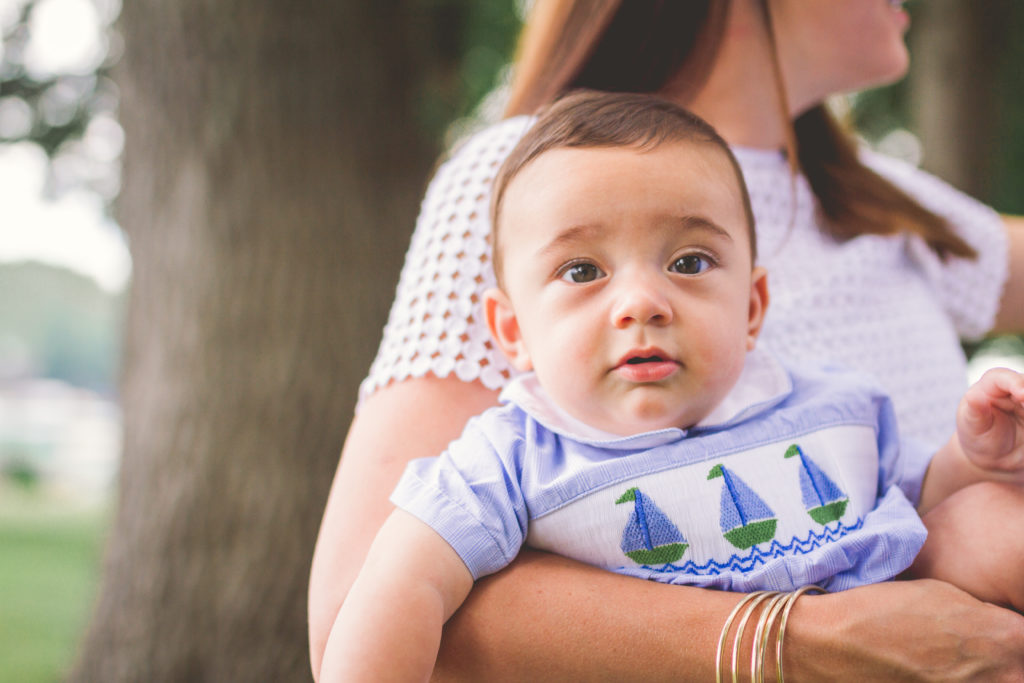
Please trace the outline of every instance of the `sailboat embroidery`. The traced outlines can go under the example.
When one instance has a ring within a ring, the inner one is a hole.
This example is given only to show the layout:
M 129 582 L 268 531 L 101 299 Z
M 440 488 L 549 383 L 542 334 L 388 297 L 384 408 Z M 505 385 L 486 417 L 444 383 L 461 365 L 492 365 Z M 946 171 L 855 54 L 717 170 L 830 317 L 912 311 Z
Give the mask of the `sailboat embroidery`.
M 628 490 L 617 500 L 616 504 L 634 502 L 633 511 L 623 532 L 620 547 L 629 558 L 642 565 L 652 565 L 672 563 L 680 559 L 689 545 L 678 529 L 648 496 L 644 495 L 638 488 L 634 487 Z
M 744 482 L 720 463 L 710 470 L 707 479 L 723 478 L 724 482 L 721 495 L 720 527 L 725 538 L 736 548 L 745 549 L 772 539 L 775 535 L 777 522 L 775 514 L 759 496 Z
M 787 449 L 784 458 L 799 456 L 801 464 L 799 476 L 803 503 L 812 519 L 820 524 L 824 525 L 840 519 L 845 512 L 849 499 L 836 483 L 831 479 L 810 459 L 805 455 L 799 445 L 793 444 Z

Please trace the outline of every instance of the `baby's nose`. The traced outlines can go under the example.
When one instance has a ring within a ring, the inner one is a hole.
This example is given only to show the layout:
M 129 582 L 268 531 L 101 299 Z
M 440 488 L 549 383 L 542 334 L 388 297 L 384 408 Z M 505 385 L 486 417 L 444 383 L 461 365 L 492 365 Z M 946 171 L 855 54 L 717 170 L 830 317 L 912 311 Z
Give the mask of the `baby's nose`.
M 648 278 L 640 277 L 632 279 L 629 283 L 624 285 L 612 311 L 613 324 L 620 329 L 632 324 L 653 325 L 666 325 L 672 320 L 672 310 L 667 298 L 656 284 Z

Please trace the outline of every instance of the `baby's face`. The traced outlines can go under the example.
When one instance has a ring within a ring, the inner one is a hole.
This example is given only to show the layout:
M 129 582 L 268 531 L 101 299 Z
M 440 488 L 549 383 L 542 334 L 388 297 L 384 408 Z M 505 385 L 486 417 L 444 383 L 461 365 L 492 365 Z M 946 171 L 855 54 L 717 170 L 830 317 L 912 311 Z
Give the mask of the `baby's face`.
M 599 429 L 624 435 L 668 427 L 688 428 L 703 418 L 721 401 L 739 376 L 747 351 L 753 347 L 767 301 L 766 283 L 760 268 L 752 272 L 748 230 L 738 181 L 725 153 L 708 143 L 665 143 L 647 152 L 628 148 L 565 148 L 548 151 L 527 165 L 508 185 L 503 203 L 499 241 L 504 265 L 504 290 L 486 301 L 492 332 L 517 369 L 534 369 L 547 392 L 568 413 Z

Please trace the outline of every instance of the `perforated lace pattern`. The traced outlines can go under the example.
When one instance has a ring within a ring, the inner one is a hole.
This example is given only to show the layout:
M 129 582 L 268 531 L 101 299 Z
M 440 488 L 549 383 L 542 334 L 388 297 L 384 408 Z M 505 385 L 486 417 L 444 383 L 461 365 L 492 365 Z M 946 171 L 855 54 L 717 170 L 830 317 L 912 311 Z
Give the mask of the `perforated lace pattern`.
M 481 311 L 480 298 L 484 290 L 495 285 L 491 263 L 489 207 L 491 182 L 505 157 L 532 122 L 530 118 L 509 119 L 465 141 L 437 171 L 425 195 L 377 356 L 360 388 L 360 400 L 382 386 L 411 377 L 420 377 L 430 372 L 441 378 L 453 373 L 464 382 L 479 380 L 490 389 L 503 387 L 513 371 L 500 351 L 493 346 Z
M 779 152 L 739 149 L 735 151 L 746 178 L 757 223 L 760 262 L 768 269 L 771 304 L 761 339 L 790 363 L 835 363 L 869 372 L 893 397 L 902 432 L 938 444 L 948 438 L 966 374 L 958 337 L 981 336 L 993 323 L 1007 270 L 1005 234 L 996 213 L 924 172 L 888 158 L 868 154 L 868 163 L 949 220 L 980 253 L 978 261 L 953 260 L 943 264 L 916 238 L 863 236 L 839 245 L 821 233 L 813 195 L 802 177 L 792 185 L 787 164 Z M 426 193 L 378 355 L 360 389 L 360 399 L 393 382 L 432 373 L 440 378 L 453 374 L 463 381 L 477 380 L 490 389 L 502 388 L 514 371 L 491 342 L 480 308 L 480 296 L 494 284 L 488 239 L 490 186 L 499 165 L 533 120 L 523 116 L 501 122 L 471 137 L 439 168 Z

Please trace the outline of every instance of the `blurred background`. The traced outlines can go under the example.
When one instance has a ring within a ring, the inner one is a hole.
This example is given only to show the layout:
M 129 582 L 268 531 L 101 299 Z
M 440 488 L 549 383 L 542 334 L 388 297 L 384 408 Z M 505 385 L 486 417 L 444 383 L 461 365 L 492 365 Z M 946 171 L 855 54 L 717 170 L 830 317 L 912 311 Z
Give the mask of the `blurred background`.
M 245 632 L 251 648 L 267 650 L 259 638 L 274 639 L 260 679 L 305 680 L 304 575 L 329 479 L 348 423 L 358 382 L 374 353 L 425 180 L 438 154 L 468 132 L 501 116 L 502 92 L 526 0 L 419 0 L 373 8 L 317 9 L 276 0 L 254 18 L 248 5 L 203 8 L 201 2 L 141 2 L 123 16 L 119 0 L 0 0 L 0 681 L 57 681 L 67 677 L 81 642 L 86 653 L 75 677 L 81 680 L 182 680 L 191 666 L 210 674 L 201 659 L 214 649 L 237 681 L 245 648 L 227 636 L 205 649 L 194 642 L 251 619 L 258 588 L 232 602 L 209 597 L 224 582 L 286 584 L 277 625 Z M 1010 0 L 911 3 L 912 72 L 901 84 L 838 101 L 872 146 L 921 165 L 1004 212 L 1024 214 L 1024 5 Z M 1005 336 L 970 346 L 974 376 L 993 363 L 1024 367 L 1024 341 Z M 129 657 L 106 669 L 92 661 L 125 640 L 132 627 L 139 659 L 165 673 L 154 677 Z M 287 192 L 253 210 L 251 198 L 283 183 Z M 252 308 L 239 303 L 236 287 L 260 291 Z M 324 246 L 328 236 L 354 253 L 346 260 Z M 125 432 L 121 407 L 127 400 L 138 418 Z M 101 591 L 101 558 L 110 539 L 107 586 Z M 308 161 L 335 150 L 349 165 Z M 146 580 L 125 581 L 127 565 L 142 566 Z M 266 568 L 274 556 L 298 558 L 273 572 Z M 363 151 L 354 138 L 392 141 Z M 123 476 L 121 515 L 115 514 L 118 473 Z M 307 501 L 302 511 L 285 501 L 288 491 Z M 81 639 L 94 608 L 96 622 L 90 638 Z M 153 536 L 172 537 L 171 545 L 147 544 Z M 355 196 L 378 198 L 364 209 Z

